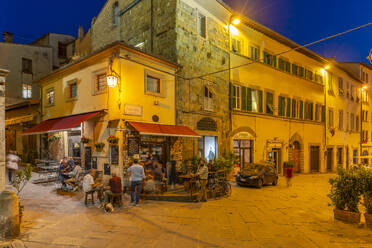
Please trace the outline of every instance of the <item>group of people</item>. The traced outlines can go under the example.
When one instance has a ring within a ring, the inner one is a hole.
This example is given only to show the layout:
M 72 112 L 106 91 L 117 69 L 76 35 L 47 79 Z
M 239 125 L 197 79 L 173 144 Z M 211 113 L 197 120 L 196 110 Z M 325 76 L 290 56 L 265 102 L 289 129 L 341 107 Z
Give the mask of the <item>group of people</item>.
M 80 176 L 82 173 L 82 167 L 78 164 L 74 162 L 74 160 L 64 157 L 60 162 L 60 163 L 58 171 L 58 177 L 61 183 L 62 183 L 62 187 L 63 189 L 68 191 L 69 190 L 76 191 L 78 188 L 78 184 L 80 181 Z

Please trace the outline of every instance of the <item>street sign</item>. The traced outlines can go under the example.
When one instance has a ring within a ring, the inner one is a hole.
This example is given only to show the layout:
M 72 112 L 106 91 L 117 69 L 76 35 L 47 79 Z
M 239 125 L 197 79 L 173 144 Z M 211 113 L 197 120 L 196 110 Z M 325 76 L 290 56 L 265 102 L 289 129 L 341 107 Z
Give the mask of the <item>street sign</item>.
M 367 57 L 370 63 L 372 64 L 372 49 L 371 49 L 368 57 Z

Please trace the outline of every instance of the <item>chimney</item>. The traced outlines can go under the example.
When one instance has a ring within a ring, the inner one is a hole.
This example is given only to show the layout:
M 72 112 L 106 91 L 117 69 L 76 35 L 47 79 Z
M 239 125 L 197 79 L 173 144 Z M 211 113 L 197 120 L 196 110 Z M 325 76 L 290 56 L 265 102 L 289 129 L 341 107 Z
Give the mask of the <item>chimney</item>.
M 3 32 L 3 41 L 9 43 L 13 43 L 13 33 L 9 32 Z
M 78 39 L 81 39 L 79 40 L 83 39 L 84 35 L 84 29 L 82 25 L 79 25 L 78 32 Z

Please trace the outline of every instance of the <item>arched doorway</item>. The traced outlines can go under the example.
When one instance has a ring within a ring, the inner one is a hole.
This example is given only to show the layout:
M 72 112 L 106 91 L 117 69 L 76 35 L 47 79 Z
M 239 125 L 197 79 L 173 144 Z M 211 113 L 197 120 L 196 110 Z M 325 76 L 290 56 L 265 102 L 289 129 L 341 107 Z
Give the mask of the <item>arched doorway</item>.
M 292 149 L 290 159 L 294 164 L 294 170 L 296 173 L 300 173 L 301 171 L 301 164 L 300 166 L 301 158 L 300 160 L 301 152 L 301 147 L 299 142 L 298 141 L 294 141 L 292 145 Z

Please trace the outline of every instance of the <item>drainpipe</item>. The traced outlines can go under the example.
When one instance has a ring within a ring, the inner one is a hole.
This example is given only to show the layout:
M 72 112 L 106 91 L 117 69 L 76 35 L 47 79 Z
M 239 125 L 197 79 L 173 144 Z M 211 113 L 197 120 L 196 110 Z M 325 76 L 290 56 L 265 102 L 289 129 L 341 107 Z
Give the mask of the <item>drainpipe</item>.
M 325 111 L 324 116 L 324 149 L 325 147 L 324 154 L 325 169 L 327 170 L 327 155 L 328 157 L 327 150 L 327 98 L 326 81 L 323 86 L 324 98 L 324 106 Z M 325 78 L 324 76 L 323 78 Z
M 149 51 L 153 52 L 153 0 L 150 0 L 150 43 L 151 41 L 150 45 L 150 49 L 152 49 Z

